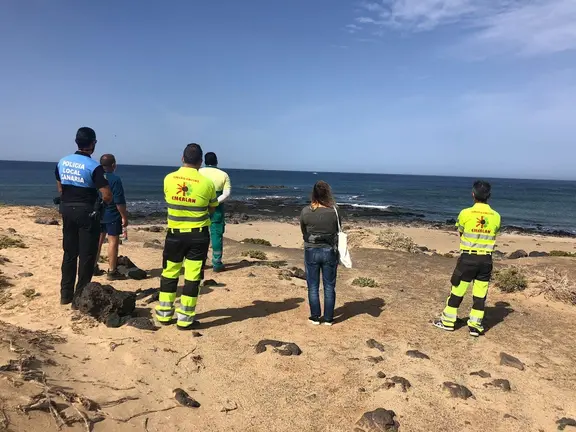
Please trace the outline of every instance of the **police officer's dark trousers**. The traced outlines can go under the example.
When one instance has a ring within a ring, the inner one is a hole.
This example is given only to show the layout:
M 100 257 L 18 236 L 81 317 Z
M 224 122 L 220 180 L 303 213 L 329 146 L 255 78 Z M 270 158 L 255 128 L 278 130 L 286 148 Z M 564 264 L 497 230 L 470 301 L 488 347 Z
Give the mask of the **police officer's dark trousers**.
M 159 297 L 159 303 L 156 309 L 156 317 L 160 323 L 167 324 L 171 322 L 175 312 L 177 317 L 177 326 L 182 329 L 190 328 L 194 322 L 197 302 L 200 290 L 200 284 L 204 276 L 203 269 L 207 258 L 210 242 L 210 232 L 208 227 L 184 230 L 169 229 L 166 237 L 163 255 L 163 269 Z M 183 265 L 184 267 L 184 285 L 180 299 L 180 305 L 175 309 L 178 280 Z
M 62 265 L 61 296 L 62 301 L 71 301 L 74 294 L 76 278 L 78 274 L 78 280 L 76 284 L 76 290 L 91 282 L 97 257 L 100 228 L 99 220 L 90 216 L 95 207 L 85 204 L 62 203 L 61 208 L 63 224 L 63 247 L 64 253 Z

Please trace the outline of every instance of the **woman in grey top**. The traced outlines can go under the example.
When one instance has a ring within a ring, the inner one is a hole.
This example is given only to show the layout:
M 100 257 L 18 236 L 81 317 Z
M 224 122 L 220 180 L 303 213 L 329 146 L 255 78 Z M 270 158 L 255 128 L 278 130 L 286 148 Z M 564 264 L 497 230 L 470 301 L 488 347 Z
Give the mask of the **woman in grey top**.
M 322 274 L 324 293 L 324 314 L 322 322 L 326 325 L 332 325 L 336 298 L 335 289 L 339 257 L 337 247 L 338 221 L 338 214 L 335 208 L 335 204 L 329 184 L 323 181 L 318 181 L 314 186 L 311 199 L 311 204 L 302 210 L 300 220 L 301 228 L 305 244 L 305 263 L 309 302 L 311 311 L 310 322 L 317 325 L 321 323 L 321 308 L 319 294 L 320 274 Z

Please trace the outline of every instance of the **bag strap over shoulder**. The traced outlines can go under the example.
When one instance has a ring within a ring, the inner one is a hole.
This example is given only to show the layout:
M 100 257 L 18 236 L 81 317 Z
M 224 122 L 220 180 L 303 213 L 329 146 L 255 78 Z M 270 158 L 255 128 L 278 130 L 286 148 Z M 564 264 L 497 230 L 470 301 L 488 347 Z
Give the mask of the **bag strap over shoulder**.
M 336 206 L 333 207 L 336 214 L 338 227 L 338 231 L 341 232 L 342 232 L 341 223 L 340 225 L 340 220 L 338 212 L 336 208 Z

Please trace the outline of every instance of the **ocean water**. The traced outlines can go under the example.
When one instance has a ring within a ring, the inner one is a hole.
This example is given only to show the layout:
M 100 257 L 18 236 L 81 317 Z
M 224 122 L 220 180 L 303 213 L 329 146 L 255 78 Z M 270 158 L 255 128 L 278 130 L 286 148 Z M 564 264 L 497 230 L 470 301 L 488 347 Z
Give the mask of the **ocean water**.
M 339 204 L 374 210 L 389 218 L 391 214 L 401 219 L 420 219 L 428 221 L 445 221 L 456 217 L 460 209 L 471 205 L 471 189 L 474 179 L 459 177 L 419 176 L 374 174 L 328 173 L 227 169 L 223 167 L 229 173 L 232 183 L 234 200 L 257 202 L 273 201 L 282 205 L 300 205 L 307 202 L 313 185 L 319 179 L 329 182 Z M 503 225 L 546 230 L 560 230 L 576 232 L 576 181 L 523 180 L 511 179 L 486 179 L 492 183 L 493 190 L 491 204 L 502 215 Z M 54 173 L 55 163 L 0 161 L 0 202 L 24 205 L 50 205 L 56 193 Z M 139 166 L 120 165 L 116 173 L 122 177 L 130 211 L 150 212 L 163 210 L 163 177 L 178 167 Z M 282 186 L 278 188 L 259 189 L 251 186 Z

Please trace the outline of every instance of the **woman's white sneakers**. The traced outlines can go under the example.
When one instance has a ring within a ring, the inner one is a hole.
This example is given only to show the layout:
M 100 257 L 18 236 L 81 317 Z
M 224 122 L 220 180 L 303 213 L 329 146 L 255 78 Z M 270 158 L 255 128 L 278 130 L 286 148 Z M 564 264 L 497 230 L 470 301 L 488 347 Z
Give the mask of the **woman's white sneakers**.
M 313 324 L 314 325 L 319 325 L 321 324 L 327 326 L 331 326 L 333 325 L 333 321 L 326 321 L 319 319 L 321 318 L 309 317 L 308 319 L 309 323 Z

